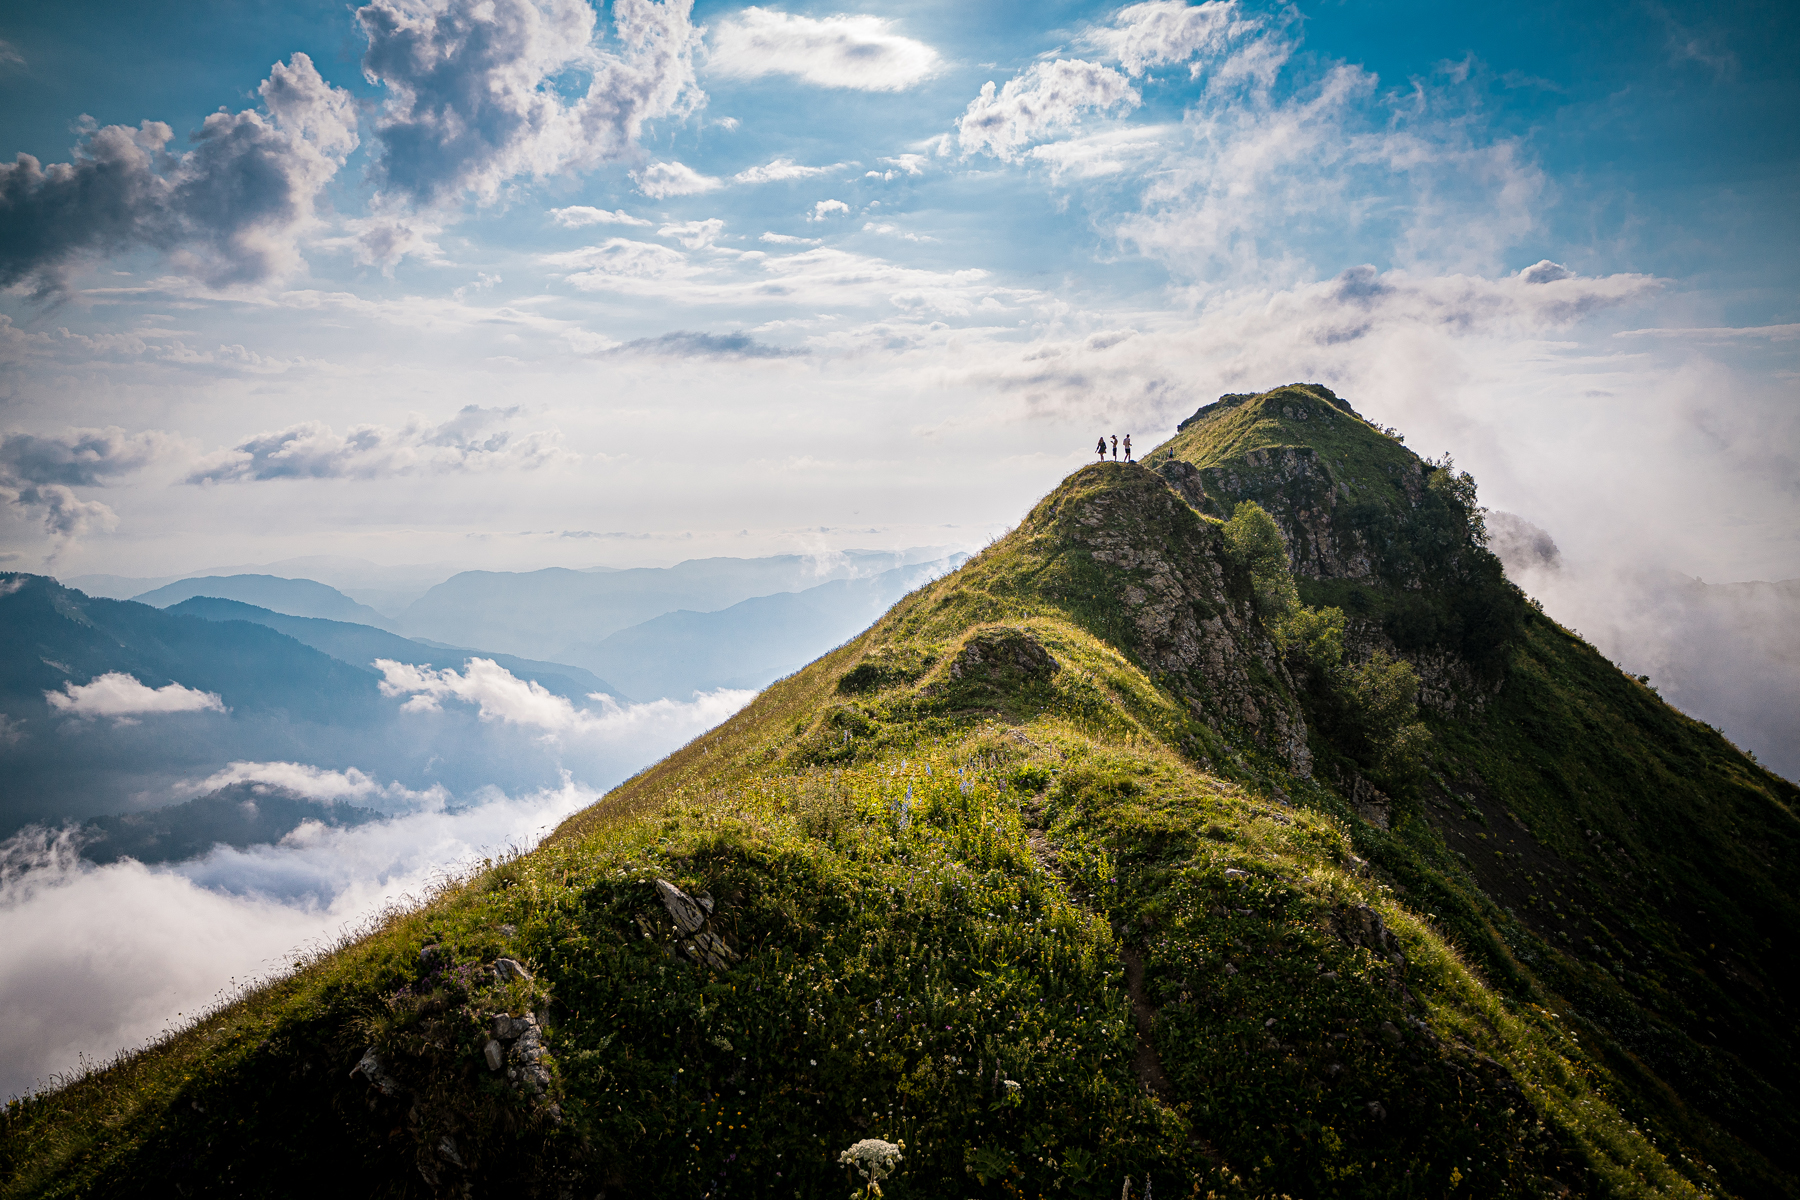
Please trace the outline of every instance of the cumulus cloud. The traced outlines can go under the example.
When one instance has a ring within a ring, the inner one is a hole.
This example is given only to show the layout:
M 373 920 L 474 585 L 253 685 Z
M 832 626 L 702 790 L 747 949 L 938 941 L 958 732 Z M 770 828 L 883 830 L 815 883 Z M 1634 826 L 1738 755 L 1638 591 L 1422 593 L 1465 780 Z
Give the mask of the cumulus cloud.
M 834 216 L 848 215 L 850 209 L 847 203 L 834 199 L 820 200 L 815 204 L 811 212 L 807 217 L 808 221 L 821 221 Z
M 595 44 L 596 10 L 584 0 L 375 0 L 356 11 L 369 45 L 362 61 L 366 77 L 386 88 L 387 96 L 376 122 L 381 148 L 373 174 L 378 187 L 419 207 L 451 204 L 470 194 L 485 202 L 496 198 L 503 183 L 517 176 L 545 177 L 591 167 L 627 153 L 647 121 L 666 116 L 686 116 L 704 99 L 695 85 L 692 60 L 700 38 L 690 20 L 691 0 L 616 0 L 611 6 L 617 49 Z M 571 98 L 555 83 L 572 75 L 586 77 L 586 85 Z
M 61 714 L 81 718 L 128 718 L 145 715 L 212 711 L 226 712 L 220 695 L 187 688 L 175 681 L 154 690 L 126 673 L 108 672 L 83 685 L 65 683 L 62 690 L 45 692 L 45 698 L 51 708 Z
M 297 239 L 314 224 L 315 199 L 358 143 L 354 105 L 348 92 L 325 83 L 306 54 L 296 52 L 287 64 L 276 63 L 259 90 L 264 109 L 209 114 L 186 154 L 168 150 L 174 132 L 163 122 L 145 121 L 139 127 L 109 126 L 92 131 L 77 147 L 72 161 L 45 166 L 28 153 L 0 167 L 0 286 L 25 285 L 44 295 L 63 289 L 71 267 L 85 258 L 148 248 L 168 253 L 179 268 L 216 287 L 257 283 L 286 273 L 298 266 Z
M 616 224 L 630 226 L 648 226 L 653 222 L 627 214 L 623 209 L 612 211 L 586 206 L 571 206 L 549 210 L 556 223 L 566 228 L 579 228 L 597 224 Z
M 901 91 L 935 74 L 941 65 L 937 51 L 924 43 L 892 32 L 892 21 L 873 16 L 840 14 L 819 19 L 753 6 L 718 23 L 712 34 L 707 69 L 724 77 L 746 79 L 781 73 L 818 86 L 873 91 Z
M 675 331 L 658 336 L 633 340 L 623 344 L 615 352 L 684 359 L 702 358 L 719 360 L 774 359 L 806 356 L 808 352 L 803 349 L 781 347 L 762 342 L 744 333 L 718 334 L 687 331 Z
M 704 193 L 725 186 L 719 178 L 704 175 L 679 162 L 654 162 L 642 170 L 631 172 L 631 177 L 645 195 L 655 199 Z
M 1141 96 L 1120 71 L 1087 61 L 1062 59 L 1034 65 L 999 88 L 990 80 L 957 122 L 958 140 L 963 154 L 986 153 L 1008 162 L 1019 158 L 1025 147 L 1054 134 L 1076 128 L 1087 113 L 1127 112 L 1141 104 Z
M 119 477 L 140 470 L 169 451 L 173 440 L 156 430 L 130 434 L 116 426 L 103 429 L 79 429 L 52 436 L 12 433 L 0 435 L 0 501 L 41 517 L 47 533 L 58 539 L 71 539 L 92 531 L 113 529 L 117 523 L 116 513 L 103 502 L 80 499 L 73 488 L 106 485 Z
M 353 426 L 341 434 L 321 422 L 306 422 L 255 436 L 231 448 L 203 457 L 185 481 L 194 484 L 286 479 L 374 478 L 428 471 L 447 471 L 507 467 L 531 470 L 556 456 L 559 436 L 548 430 L 516 435 L 504 426 L 519 413 L 517 408 L 499 409 L 468 405 L 447 421 L 434 425 L 416 414 L 400 428 L 377 425 Z
M 823 166 L 806 166 L 798 164 L 786 157 L 779 157 L 766 164 L 749 168 L 732 177 L 734 182 L 752 184 L 815 177 L 856 164 L 840 163 Z

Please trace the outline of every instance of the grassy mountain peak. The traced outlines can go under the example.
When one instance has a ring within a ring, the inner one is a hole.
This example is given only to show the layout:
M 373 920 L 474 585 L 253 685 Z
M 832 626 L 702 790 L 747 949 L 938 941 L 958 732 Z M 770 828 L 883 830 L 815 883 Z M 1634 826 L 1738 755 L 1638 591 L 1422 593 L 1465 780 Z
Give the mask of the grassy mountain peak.
M 854 1183 L 838 1156 L 864 1138 L 904 1144 L 891 1196 L 1113 1196 L 1128 1176 L 1143 1193 L 1228 1196 L 1786 1195 L 1795 1187 L 1789 964 L 1770 939 L 1792 923 L 1796 793 L 1537 613 L 1489 569 L 1470 480 L 1418 458 L 1314 384 L 1207 406 L 1143 463 L 1084 466 L 963 568 L 910 594 L 862 635 L 773 686 L 732 719 L 612 791 L 530 853 L 489 865 L 157 1046 L 7 1110 L 0 1136 L 6 1195 L 343 1190 L 391 1196 L 508 1188 L 525 1195 L 812 1196 Z

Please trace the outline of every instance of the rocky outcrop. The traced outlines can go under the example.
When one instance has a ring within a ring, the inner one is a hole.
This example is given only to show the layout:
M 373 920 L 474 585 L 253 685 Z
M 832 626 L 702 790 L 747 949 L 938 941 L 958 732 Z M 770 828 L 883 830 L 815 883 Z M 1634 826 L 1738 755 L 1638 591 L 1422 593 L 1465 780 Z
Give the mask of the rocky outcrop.
M 695 898 L 666 880 L 656 878 L 654 885 L 661 908 L 640 910 L 635 919 L 644 937 L 660 944 L 669 955 L 717 970 L 725 970 L 738 961 L 740 957 L 710 925 L 714 907 L 713 899 L 704 892 Z
M 1073 547 L 1118 572 L 1115 587 L 1132 632 L 1130 649 L 1210 724 L 1241 729 L 1258 744 L 1275 753 L 1299 776 L 1310 775 L 1311 761 L 1305 721 L 1281 655 L 1253 615 L 1248 596 L 1233 596 L 1223 537 L 1165 484 L 1165 478 L 1143 467 L 1106 465 L 1086 470 L 1119 473 L 1105 479 L 1116 486 L 1076 491 L 1056 513 L 1061 535 Z

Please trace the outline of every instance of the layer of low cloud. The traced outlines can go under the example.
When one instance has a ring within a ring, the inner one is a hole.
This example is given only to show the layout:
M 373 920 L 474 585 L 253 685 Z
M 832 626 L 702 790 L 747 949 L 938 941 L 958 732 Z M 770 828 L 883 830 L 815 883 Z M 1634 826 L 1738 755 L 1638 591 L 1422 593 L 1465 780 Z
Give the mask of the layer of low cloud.
M 487 763 L 516 754 L 523 739 L 561 765 L 562 785 L 512 791 L 470 780 L 454 796 L 440 784 L 410 787 L 356 767 L 326 767 L 299 761 L 235 761 L 186 782 L 176 799 L 243 783 L 380 810 L 391 819 L 340 829 L 308 821 L 275 845 L 216 849 L 200 858 L 153 868 L 128 859 L 100 868 L 80 858 L 76 829 L 29 828 L 0 843 L 0 1009 L 10 1016 L 0 1033 L 0 1096 L 30 1091 L 56 1075 L 104 1061 L 191 1019 L 253 980 L 287 970 L 309 948 L 327 947 L 391 905 L 423 896 L 442 878 L 490 856 L 533 844 L 565 817 L 598 799 L 604 790 L 737 711 L 753 693 L 720 691 L 693 698 L 623 706 L 600 700 L 583 710 L 478 659 L 464 670 L 397 675 L 399 697 L 428 697 L 444 711 L 404 714 L 407 724 L 455 726 Z
M 711 33 L 707 67 L 709 72 L 729 78 L 748 79 L 783 74 L 820 87 L 878 91 L 902 91 L 932 76 L 941 68 L 938 53 L 925 43 L 892 32 L 893 21 L 874 16 L 839 14 L 819 19 L 753 6 L 719 22 Z
M 288 274 L 299 266 L 298 241 L 314 225 L 316 199 L 358 143 L 354 105 L 347 91 L 326 84 L 307 55 L 296 52 L 287 64 L 276 63 L 258 91 L 264 108 L 210 114 L 193 137 L 195 148 L 182 154 L 168 149 L 175 133 L 166 123 L 146 120 L 136 129 L 116 125 L 92 130 L 77 147 L 72 161 L 45 166 L 28 153 L 0 167 L 0 287 L 22 284 L 46 296 L 62 289 L 73 266 L 92 257 L 149 249 L 166 252 L 180 268 L 214 286 L 253 284 Z
M 306 823 L 277 845 L 218 849 L 201 859 L 153 868 L 128 859 L 100 868 L 81 859 L 73 830 L 58 834 L 36 827 L 0 843 L 0 1009 L 9 1015 L 0 1034 L 0 1095 L 22 1094 L 179 1027 L 252 982 L 290 969 L 296 958 L 356 931 L 390 905 L 426 895 L 443 875 L 513 847 L 530 845 L 566 816 L 599 798 L 599 790 L 572 783 L 552 791 L 492 799 L 454 812 L 428 811 L 342 830 Z
M 157 689 L 149 687 L 129 674 L 110 671 L 85 684 L 66 683 L 61 690 L 46 692 L 45 699 L 55 713 L 78 718 L 127 718 L 145 715 L 202 712 L 225 712 L 225 707 L 219 695 L 189 688 L 174 681 Z
M 187 783 L 186 789 L 200 795 L 248 782 L 256 792 L 266 789 L 288 792 L 322 803 L 349 803 L 387 813 L 400 813 L 443 810 L 451 796 L 441 784 L 414 790 L 394 780 L 384 784 L 354 766 L 341 770 L 288 761 L 236 761 L 203 779 Z
M 688 114 L 704 99 L 695 84 L 692 59 L 700 37 L 690 20 L 691 0 L 617 0 L 610 6 L 617 49 L 597 43 L 595 8 L 584 0 L 455 0 L 431 5 L 417 0 L 374 0 L 355 14 L 369 42 L 362 66 L 368 78 L 384 86 L 388 95 L 375 122 L 381 148 L 372 177 L 381 190 L 418 208 L 452 204 L 467 196 L 491 202 L 507 180 L 524 176 L 538 178 L 587 169 L 625 154 L 651 119 Z M 571 73 L 586 74 L 586 87 L 570 98 L 552 82 Z
M 1550 533 L 1511 513 L 1490 513 L 1491 544 L 1514 581 L 1543 604 L 1548 615 L 1582 635 L 1627 672 L 1647 677 L 1664 699 L 1695 718 L 1714 724 L 1739 746 L 1756 754 L 1766 766 L 1792 780 L 1800 778 L 1800 581 L 1710 583 L 1626 556 L 1566 559 Z
M 194 484 L 294 479 L 370 479 L 428 471 L 446 471 L 505 467 L 528 469 L 543 465 L 558 453 L 559 436 L 546 430 L 518 435 L 506 426 L 517 414 L 517 409 L 492 409 L 470 404 L 449 420 L 435 425 L 416 414 L 403 426 L 355 425 L 341 434 L 320 422 L 307 422 L 261 434 L 201 459 L 186 480 Z

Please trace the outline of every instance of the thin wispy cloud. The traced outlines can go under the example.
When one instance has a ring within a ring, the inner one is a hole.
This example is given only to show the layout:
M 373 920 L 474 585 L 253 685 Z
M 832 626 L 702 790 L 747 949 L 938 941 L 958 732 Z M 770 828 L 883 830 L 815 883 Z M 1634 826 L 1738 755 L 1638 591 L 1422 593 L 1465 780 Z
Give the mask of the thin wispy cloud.
M 482 469 L 503 465 L 528 469 L 544 464 L 559 453 L 559 436 L 550 430 L 517 434 L 506 426 L 518 414 L 516 409 L 487 409 L 470 404 L 448 421 L 433 424 L 416 415 L 399 427 L 368 425 L 351 427 L 340 433 L 319 422 L 306 422 L 249 438 L 236 446 L 205 456 L 186 477 L 189 484 L 200 484 L 307 479 L 371 479 L 422 472 Z

